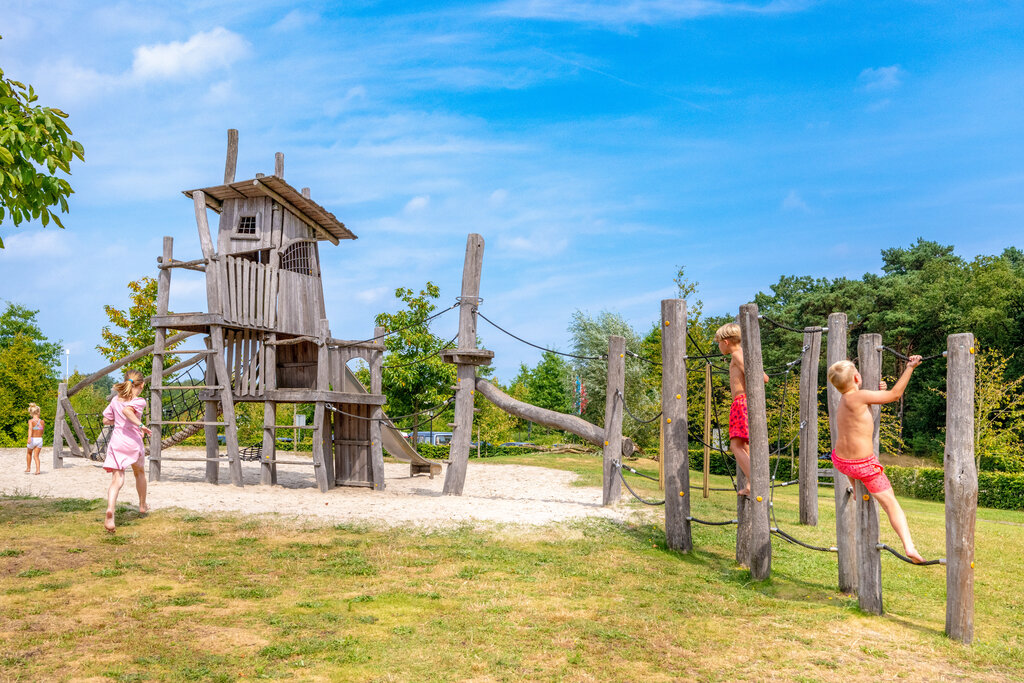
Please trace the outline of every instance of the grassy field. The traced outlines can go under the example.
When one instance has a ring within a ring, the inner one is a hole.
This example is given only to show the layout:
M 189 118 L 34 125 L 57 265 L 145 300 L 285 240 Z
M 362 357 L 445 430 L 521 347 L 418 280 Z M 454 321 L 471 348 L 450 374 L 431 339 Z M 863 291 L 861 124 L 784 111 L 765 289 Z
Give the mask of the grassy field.
M 860 614 L 854 597 L 835 592 L 835 556 L 808 551 L 773 538 L 772 579 L 756 583 L 734 561 L 733 527 L 694 527 L 695 551 L 687 556 L 666 550 L 658 510 L 639 509 L 635 524 L 591 520 L 540 528 L 458 528 L 441 531 L 387 530 L 361 526 L 288 525 L 265 518 L 205 516 L 182 510 L 162 510 L 140 520 L 128 507 L 118 515 L 122 526 L 113 538 L 101 533 L 102 502 L 82 499 L 48 500 L 8 496 L 0 509 L 0 680 L 216 680 L 502 681 L 837 680 L 1024 680 L 1024 591 L 1019 564 L 1024 546 L 1024 513 L 980 510 L 977 534 L 976 643 L 969 648 L 944 638 L 944 568 L 913 568 L 885 554 L 883 558 L 884 617 Z M 834 537 L 830 489 L 822 489 L 821 522 L 817 529 L 797 526 L 795 487 L 776 492 L 778 525 L 806 541 L 828 545 Z M 943 505 L 908 499 L 905 504 L 919 548 L 929 557 L 944 554 Z M 540 454 L 488 461 L 541 465 L 580 472 L 582 485 L 600 484 L 599 458 Z M 693 515 L 710 519 L 731 519 L 736 498 L 720 492 L 705 500 L 695 491 Z M 636 479 L 641 494 L 658 498 L 657 486 Z M 886 525 L 882 540 L 895 545 L 895 536 Z M 654 463 L 639 461 L 640 470 L 656 472 Z

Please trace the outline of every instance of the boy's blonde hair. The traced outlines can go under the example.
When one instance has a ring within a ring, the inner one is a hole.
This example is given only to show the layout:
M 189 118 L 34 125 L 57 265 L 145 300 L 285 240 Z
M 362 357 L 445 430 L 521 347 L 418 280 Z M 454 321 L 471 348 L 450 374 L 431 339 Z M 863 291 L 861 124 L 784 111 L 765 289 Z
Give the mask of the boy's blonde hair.
M 28 408 L 28 413 L 34 418 L 39 418 L 41 413 L 40 407 L 32 401 Z
M 835 363 L 830 366 L 827 372 L 828 381 L 841 393 L 845 393 L 851 389 L 854 385 L 854 376 L 856 372 L 856 368 L 853 362 L 848 360 L 842 360 Z
M 723 340 L 727 340 L 737 342 L 741 341 L 741 329 L 738 323 L 728 323 L 718 328 L 714 336 L 714 341 L 718 342 Z

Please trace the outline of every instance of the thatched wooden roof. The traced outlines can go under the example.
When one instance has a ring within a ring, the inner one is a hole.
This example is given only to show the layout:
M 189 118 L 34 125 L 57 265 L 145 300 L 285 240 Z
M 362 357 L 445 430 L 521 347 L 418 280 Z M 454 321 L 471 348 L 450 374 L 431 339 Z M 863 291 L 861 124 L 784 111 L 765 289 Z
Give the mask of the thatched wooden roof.
M 357 239 L 357 236 L 332 214 L 315 201 L 305 198 L 302 194 L 283 179 L 276 176 L 268 176 L 216 186 L 183 191 L 190 199 L 195 191 L 202 191 L 206 196 L 208 206 L 218 212 L 226 199 L 250 198 L 268 196 L 276 200 L 314 229 L 319 239 L 328 240 L 335 244 L 342 239 Z

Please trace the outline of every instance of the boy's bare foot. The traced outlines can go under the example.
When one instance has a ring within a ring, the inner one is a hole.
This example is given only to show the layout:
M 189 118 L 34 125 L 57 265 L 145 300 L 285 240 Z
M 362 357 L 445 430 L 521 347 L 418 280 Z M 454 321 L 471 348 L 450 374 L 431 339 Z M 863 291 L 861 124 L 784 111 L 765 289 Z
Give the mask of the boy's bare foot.
M 139 505 L 139 511 L 140 515 L 149 513 L 150 509 L 150 505 Z
M 27 469 L 23 472 L 26 473 L 31 473 L 31 470 L 29 469 Z
M 108 510 L 105 515 L 104 527 L 108 533 L 114 534 L 116 526 L 114 519 L 114 512 Z
M 743 489 L 738 491 L 737 490 L 737 495 L 740 496 L 749 496 L 750 492 L 750 488 L 748 487 L 747 487 Z
M 915 548 L 912 547 L 904 550 L 907 557 L 911 559 L 915 564 L 919 564 L 925 562 L 925 559 L 917 552 Z
M 42 473 L 38 470 L 33 474 L 38 475 Z

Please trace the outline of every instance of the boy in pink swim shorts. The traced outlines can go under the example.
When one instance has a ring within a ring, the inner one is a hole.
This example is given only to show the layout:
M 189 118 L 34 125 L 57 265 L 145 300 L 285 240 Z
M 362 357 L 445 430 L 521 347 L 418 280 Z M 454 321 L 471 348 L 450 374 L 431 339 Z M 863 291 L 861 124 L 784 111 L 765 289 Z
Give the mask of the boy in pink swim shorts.
M 736 323 L 728 323 L 717 330 L 714 338 L 722 354 L 731 355 L 730 366 L 730 386 L 733 399 L 730 410 L 729 425 L 730 449 L 746 479 L 746 486 L 736 492 L 742 496 L 749 495 L 750 485 L 749 429 L 744 363 L 741 342 L 741 327 Z M 763 380 L 768 381 L 767 374 Z
M 921 361 L 921 356 L 915 355 L 909 358 L 905 371 L 891 390 L 881 383 L 878 391 L 861 389 L 862 379 L 854 364 L 847 360 L 835 362 L 828 370 L 828 381 L 842 394 L 836 412 L 837 439 L 832 455 L 832 460 L 837 471 L 862 482 L 886 513 L 892 526 L 903 544 L 906 556 L 916 563 L 925 561 L 914 546 L 904 512 L 895 497 L 891 485 L 873 448 L 874 421 L 869 407 L 897 401 L 903 394 L 913 371 Z

